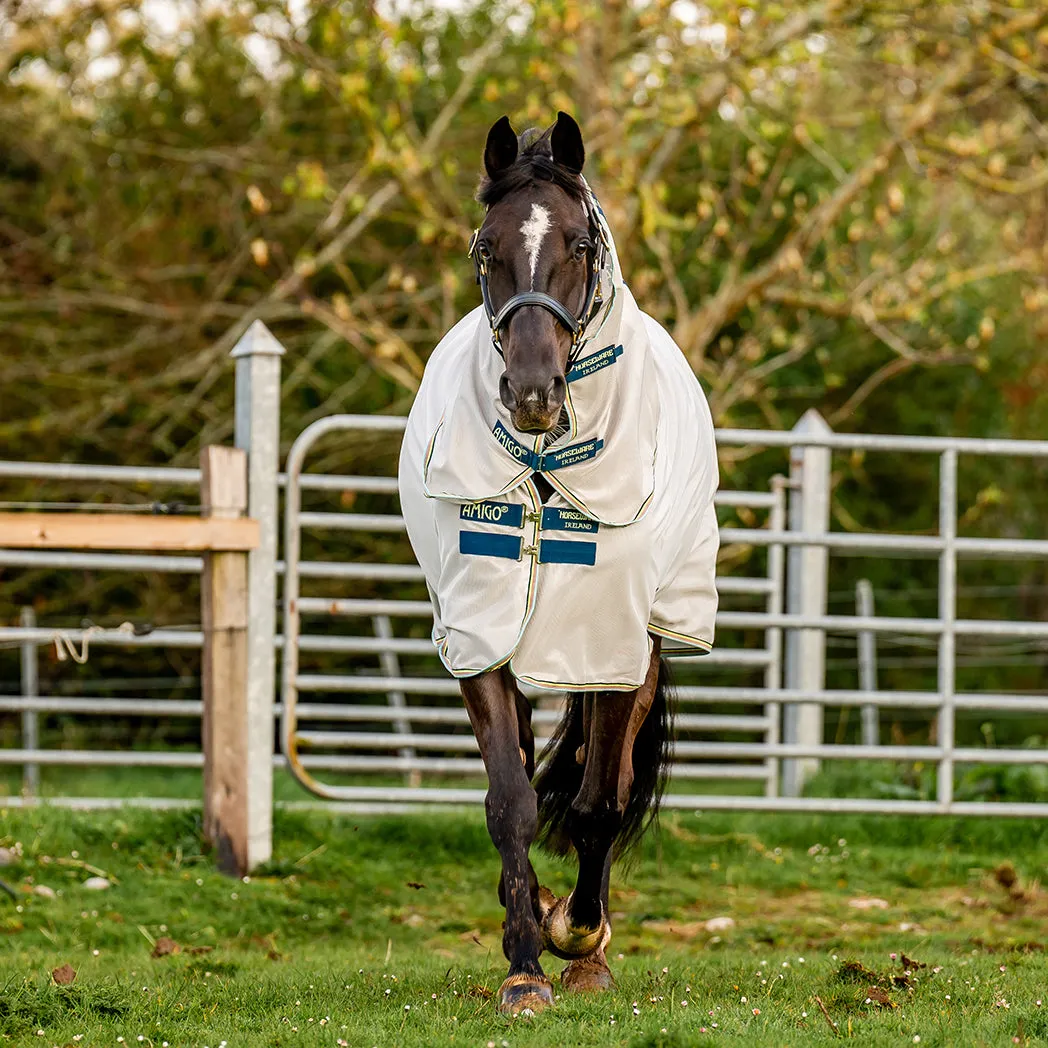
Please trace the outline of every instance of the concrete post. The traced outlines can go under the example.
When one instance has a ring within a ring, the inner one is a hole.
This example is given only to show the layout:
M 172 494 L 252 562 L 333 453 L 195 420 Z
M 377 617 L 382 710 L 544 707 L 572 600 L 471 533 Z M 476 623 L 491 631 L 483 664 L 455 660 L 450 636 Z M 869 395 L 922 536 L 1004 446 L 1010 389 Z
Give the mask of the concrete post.
M 400 662 L 396 652 L 389 650 L 382 650 L 379 657 L 383 672 L 388 677 L 396 679 L 401 676 Z M 390 616 L 379 615 L 372 618 L 375 636 L 383 640 L 391 640 L 394 635 Z M 405 694 L 401 691 L 394 689 L 387 693 L 389 705 L 406 712 L 408 708 Z M 405 772 L 405 784 L 415 789 L 421 785 L 421 773 L 417 768 Z M 413 732 L 411 724 L 406 716 L 393 722 L 394 729 L 398 734 L 409 735 Z M 410 760 L 416 758 L 416 750 L 412 747 L 403 747 L 398 752 L 400 757 Z
M 235 445 L 248 453 L 248 515 L 260 523 L 260 546 L 250 552 L 248 562 L 248 587 L 250 614 L 247 630 L 248 759 L 253 777 L 248 799 L 246 865 L 249 870 L 270 859 L 272 848 L 272 769 L 274 745 L 276 582 L 281 357 L 285 350 L 261 321 L 254 321 L 230 353 L 236 362 Z
M 827 448 L 798 446 L 792 449 L 790 467 L 789 530 L 807 534 L 825 534 L 829 529 L 831 451 Z M 787 614 L 822 617 L 826 611 L 828 550 L 817 546 L 794 546 L 789 548 L 787 559 Z M 786 689 L 814 693 L 825 689 L 825 633 L 816 629 L 787 630 L 785 656 Z M 786 744 L 817 746 L 823 742 L 823 707 L 815 703 L 788 704 L 784 711 L 783 739 Z M 818 760 L 811 758 L 783 760 L 783 796 L 798 797 L 806 779 L 818 770 Z M 794 428 L 794 432 L 805 437 L 831 434 L 831 429 L 817 411 L 809 409 Z

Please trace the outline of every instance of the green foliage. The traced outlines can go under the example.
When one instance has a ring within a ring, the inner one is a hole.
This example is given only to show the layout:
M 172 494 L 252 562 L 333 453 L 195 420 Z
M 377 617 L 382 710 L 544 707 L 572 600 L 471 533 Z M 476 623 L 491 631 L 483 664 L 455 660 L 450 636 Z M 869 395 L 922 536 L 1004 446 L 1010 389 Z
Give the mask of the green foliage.
M 853 797 L 927 801 L 936 799 L 938 778 L 935 766 L 917 763 L 911 765 L 888 761 L 860 761 L 856 762 L 825 762 L 805 788 L 805 795 L 816 797 Z M 1048 768 L 1041 764 L 963 765 L 954 781 L 954 798 L 959 801 L 1031 803 L 1048 802 Z M 1037 735 L 1025 740 L 1023 748 L 1044 749 L 1045 740 Z
M 981 12 L 949 2 L 923 5 L 905 30 L 892 4 L 752 6 L 730 0 L 690 14 L 664 0 L 646 6 L 555 0 L 527 12 L 490 0 L 453 19 L 425 2 L 393 22 L 362 1 L 284 5 L 258 0 L 172 25 L 134 2 L 72 3 L 48 15 L 22 4 L 0 43 L 1 214 L 8 261 L 0 273 L 5 401 L 0 433 L 14 450 L 91 459 L 190 461 L 199 442 L 229 436 L 228 371 L 222 356 L 253 316 L 268 320 L 292 350 L 285 390 L 285 433 L 331 409 L 402 410 L 433 344 L 476 297 L 461 252 L 478 212 L 471 202 L 485 129 L 504 111 L 520 126 L 548 121 L 559 105 L 579 113 L 589 141 L 590 173 L 615 228 L 631 283 L 643 305 L 668 325 L 706 382 L 721 423 L 787 425 L 814 402 L 836 423 L 918 431 L 1025 432 L 1043 419 L 1043 377 L 1034 348 L 1048 316 L 1039 238 L 1043 151 L 1033 127 L 1048 50 L 1043 13 L 1020 5 Z

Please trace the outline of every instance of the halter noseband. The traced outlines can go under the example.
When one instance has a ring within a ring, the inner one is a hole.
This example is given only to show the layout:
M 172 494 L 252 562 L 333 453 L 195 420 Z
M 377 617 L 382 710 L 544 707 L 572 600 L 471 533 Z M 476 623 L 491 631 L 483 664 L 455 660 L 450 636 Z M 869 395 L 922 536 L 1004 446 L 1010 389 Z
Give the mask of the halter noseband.
M 546 309 L 571 333 L 572 342 L 568 363 L 573 363 L 580 349 L 586 326 L 603 303 L 598 294 L 601 273 L 605 264 L 609 247 L 604 229 L 593 210 L 589 210 L 590 230 L 596 240 L 593 261 L 587 280 L 586 292 L 580 313 L 576 317 L 558 300 L 543 292 L 529 291 L 515 294 L 495 313 L 490 297 L 487 262 L 477 250 L 480 228 L 474 230 L 467 253 L 474 264 L 477 282 L 480 286 L 484 307 L 489 321 L 494 348 L 502 355 L 501 330 L 519 309 L 530 305 Z

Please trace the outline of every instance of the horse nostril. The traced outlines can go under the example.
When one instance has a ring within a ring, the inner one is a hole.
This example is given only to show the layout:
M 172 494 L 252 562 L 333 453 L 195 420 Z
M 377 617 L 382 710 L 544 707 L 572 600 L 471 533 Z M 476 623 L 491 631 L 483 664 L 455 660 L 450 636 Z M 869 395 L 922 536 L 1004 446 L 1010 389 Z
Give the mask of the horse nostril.
M 515 411 L 518 405 L 516 396 L 507 374 L 505 373 L 500 377 L 499 389 L 500 399 L 507 410 L 511 411 Z
M 562 406 L 566 398 L 566 381 L 564 377 L 558 375 L 551 381 L 547 391 L 547 403 L 551 410 Z

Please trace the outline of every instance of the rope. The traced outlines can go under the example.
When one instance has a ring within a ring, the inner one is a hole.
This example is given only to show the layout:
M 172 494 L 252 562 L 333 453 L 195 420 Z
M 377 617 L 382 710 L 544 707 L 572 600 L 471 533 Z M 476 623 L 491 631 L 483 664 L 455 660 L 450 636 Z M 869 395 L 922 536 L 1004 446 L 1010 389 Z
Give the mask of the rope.
M 58 661 L 62 662 L 70 659 L 78 665 L 84 665 L 89 657 L 90 637 L 100 633 L 111 632 L 105 628 L 91 623 L 82 633 L 80 651 L 77 652 L 75 645 L 69 634 L 62 630 L 55 630 L 52 635 Z M 133 623 L 126 621 L 110 631 L 132 636 L 140 635 Z M 143 632 L 150 632 L 152 627 L 147 627 Z
M 80 642 L 80 651 L 76 650 L 75 628 L 49 628 L 38 626 L 32 628 L 38 634 L 46 630 L 47 636 L 32 640 L 16 639 L 0 641 L 0 651 L 18 649 L 27 644 L 40 645 L 54 644 L 59 661 L 71 660 L 82 665 L 89 657 L 90 638 L 95 635 L 110 632 L 117 632 L 129 636 L 145 636 L 159 629 L 172 632 L 183 631 L 201 631 L 203 627 L 199 624 L 177 624 L 158 627 L 151 623 L 136 624 L 126 621 L 117 627 L 102 627 L 85 618 L 82 623 L 83 631 Z

